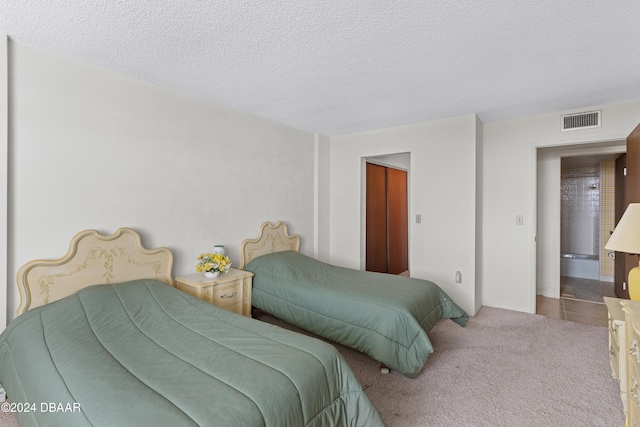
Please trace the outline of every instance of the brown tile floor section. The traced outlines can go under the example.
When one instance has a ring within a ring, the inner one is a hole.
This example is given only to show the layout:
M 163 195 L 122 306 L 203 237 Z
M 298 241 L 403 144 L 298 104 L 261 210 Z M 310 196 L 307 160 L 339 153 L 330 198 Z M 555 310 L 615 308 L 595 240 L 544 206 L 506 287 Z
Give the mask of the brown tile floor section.
M 545 315 L 552 318 L 599 326 L 607 326 L 607 309 L 605 303 L 600 303 L 562 298 L 558 299 L 545 297 L 537 295 L 537 314 Z

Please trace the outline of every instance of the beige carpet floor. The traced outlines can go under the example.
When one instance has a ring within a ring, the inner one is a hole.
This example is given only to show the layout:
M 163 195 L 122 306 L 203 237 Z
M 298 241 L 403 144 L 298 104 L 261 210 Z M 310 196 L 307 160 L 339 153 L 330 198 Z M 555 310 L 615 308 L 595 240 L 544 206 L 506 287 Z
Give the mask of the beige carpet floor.
M 364 354 L 339 345 L 335 345 L 352 368 L 389 427 L 451 426 L 460 427 L 470 426 L 593 427 L 624 426 L 624 420 L 617 382 L 612 376 L 608 360 L 607 329 L 507 310 L 483 307 L 464 329 L 448 320 L 436 324 L 430 335 L 436 350 L 416 379 L 409 379 L 395 372 L 385 375 L 379 373 L 379 364 Z M 295 330 L 296 328 L 268 315 L 262 314 L 259 319 Z M 0 413 L 0 426 L 15 426 L 15 417 Z
M 337 345 L 382 416 L 387 426 L 396 427 L 440 426 L 445 427 L 507 426 L 538 427 L 592 427 L 624 426 L 624 419 L 617 381 L 612 377 L 608 356 L 608 328 L 547 318 L 543 316 L 487 307 L 483 307 L 464 329 L 450 320 L 440 321 L 429 334 L 435 349 L 417 379 L 410 379 L 395 372 L 385 376 L 379 373 L 379 364 L 362 353 Z M 261 320 L 296 329 L 268 315 L 263 315 Z

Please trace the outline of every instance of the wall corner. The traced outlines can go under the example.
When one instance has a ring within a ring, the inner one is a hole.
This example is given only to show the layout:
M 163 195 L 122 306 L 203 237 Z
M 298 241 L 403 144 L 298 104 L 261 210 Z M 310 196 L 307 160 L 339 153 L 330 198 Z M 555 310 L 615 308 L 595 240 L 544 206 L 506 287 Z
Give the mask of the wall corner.
M 9 113 L 9 97 L 8 93 L 9 89 L 8 70 L 9 66 L 8 49 L 8 45 L 9 41 L 7 35 L 0 33 L 0 295 L 3 295 L 5 303 L 0 305 L 0 331 L 5 329 L 8 323 L 8 308 L 11 306 L 8 291 L 8 283 L 12 283 L 7 276 L 8 258 L 8 149 L 9 145 L 8 141 L 9 137 L 8 126 L 9 121 L 8 117 Z
M 329 262 L 330 256 L 330 180 L 329 174 L 330 168 L 330 138 L 320 134 L 314 134 L 314 257 L 319 260 L 325 262 Z
M 475 190 L 476 194 L 475 208 L 476 212 L 475 219 L 475 289 L 474 308 L 476 312 L 482 307 L 482 273 L 483 259 L 482 255 L 483 251 L 483 162 L 483 123 L 476 114 L 476 121 L 475 125 L 476 133 L 476 186 Z

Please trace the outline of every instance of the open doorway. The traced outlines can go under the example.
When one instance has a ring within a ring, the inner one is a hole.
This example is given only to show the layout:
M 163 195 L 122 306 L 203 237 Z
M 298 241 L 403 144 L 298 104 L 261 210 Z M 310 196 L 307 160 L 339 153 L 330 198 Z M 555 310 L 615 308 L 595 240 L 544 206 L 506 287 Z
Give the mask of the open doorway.
M 614 253 L 603 249 L 615 224 L 615 191 L 616 159 L 620 154 L 569 156 L 561 158 L 560 195 L 561 224 L 560 261 L 560 297 L 599 303 L 604 303 L 603 296 L 615 297 L 614 283 L 615 265 Z
M 571 254 L 571 249 L 562 249 L 562 211 L 561 207 L 562 195 L 562 163 L 565 158 L 565 166 L 581 167 L 595 159 L 597 164 L 601 162 L 615 159 L 626 151 L 626 140 L 616 141 L 537 148 L 536 252 L 536 312 L 551 317 L 599 325 L 606 324 L 606 307 L 602 304 L 568 297 L 569 291 L 562 289 L 566 296 L 561 298 L 561 279 L 563 275 L 561 264 L 563 253 Z M 577 227 L 583 235 L 593 237 L 596 229 L 594 224 Z M 590 182 L 591 177 L 586 177 L 583 181 L 591 191 L 593 185 L 600 186 L 602 182 Z M 600 254 L 598 254 L 597 269 L 599 271 Z M 584 227 L 588 227 L 589 232 L 583 233 Z M 568 220 L 575 226 L 576 220 Z M 593 239 L 584 239 L 592 243 Z M 613 287 L 613 283 L 607 285 Z
M 562 249 L 561 239 L 562 233 L 562 169 L 563 158 L 567 170 L 578 169 L 585 167 L 594 167 L 602 162 L 613 160 L 626 151 L 626 140 L 597 143 L 539 148 L 537 152 L 537 217 L 536 282 L 536 295 L 560 300 L 560 280 L 563 275 L 561 268 L 562 253 L 570 254 L 581 250 Z M 591 224 L 588 229 L 588 233 L 584 233 L 585 227 L 576 227 L 582 235 L 593 236 L 595 232 L 595 225 Z M 602 182 L 590 182 L 588 176 L 583 183 L 590 188 L 594 184 L 599 187 Z M 601 236 L 607 230 L 598 227 L 600 234 L 596 234 L 599 240 L 604 239 L 606 244 L 606 236 Z M 599 271 L 600 258 L 610 255 L 596 252 Z M 570 224 L 575 226 L 576 220 L 569 217 Z M 599 248 L 604 247 L 604 243 L 598 242 Z M 593 239 L 586 239 L 594 243 Z

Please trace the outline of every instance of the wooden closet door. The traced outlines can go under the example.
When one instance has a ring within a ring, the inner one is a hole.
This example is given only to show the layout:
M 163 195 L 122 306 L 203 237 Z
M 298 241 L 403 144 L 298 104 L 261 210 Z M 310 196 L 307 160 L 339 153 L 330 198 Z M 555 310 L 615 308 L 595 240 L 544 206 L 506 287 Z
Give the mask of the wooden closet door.
M 399 274 L 408 270 L 408 211 L 407 188 L 407 172 L 397 169 L 387 168 L 387 199 L 388 221 L 388 273 L 395 274 Z
M 629 204 L 630 203 L 640 203 L 640 125 L 638 125 L 627 138 L 626 143 L 626 155 L 620 156 L 616 161 L 616 225 Z M 630 270 L 638 265 L 639 256 L 618 252 L 616 252 L 615 271 L 615 292 L 617 297 L 622 298 L 629 298 L 628 287 L 623 288 L 622 284 L 628 282 L 628 275 Z
M 366 163 L 366 271 L 387 272 L 387 202 L 386 177 L 386 168 L 375 164 Z
M 626 145 L 626 183 L 625 187 L 626 197 L 626 204 L 633 203 L 640 203 L 640 126 L 639 124 L 627 138 Z
M 640 203 L 640 125 L 638 125 L 627 138 L 626 145 L 626 158 L 625 194 L 626 198 L 625 203 L 625 210 L 629 203 Z M 625 260 L 625 270 L 624 281 L 628 281 L 628 276 L 629 272 L 632 268 L 637 267 L 639 263 L 639 259 L 638 255 L 624 254 Z M 623 294 L 628 297 L 628 285 Z M 623 255 L 617 252 L 616 256 Z

